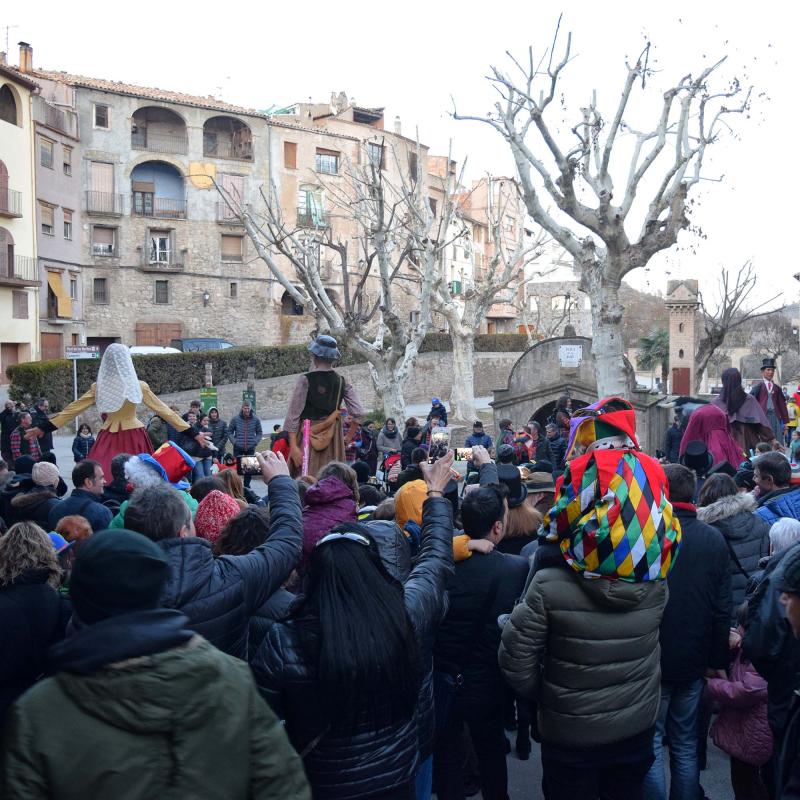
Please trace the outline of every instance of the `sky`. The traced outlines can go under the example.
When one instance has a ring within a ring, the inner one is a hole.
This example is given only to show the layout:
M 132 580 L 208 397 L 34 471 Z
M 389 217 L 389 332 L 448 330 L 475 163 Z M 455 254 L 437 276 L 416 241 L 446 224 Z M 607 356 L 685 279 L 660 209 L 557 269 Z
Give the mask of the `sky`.
M 384 106 L 387 128 L 399 115 L 405 136 L 417 136 L 435 152 L 467 159 L 466 176 L 514 174 L 508 145 L 489 126 L 452 119 L 453 101 L 461 113 L 485 115 L 496 97 L 486 77 L 491 65 L 512 69 L 506 50 L 524 60 L 531 45 L 537 57 L 550 45 L 559 13 L 563 13 L 561 33 L 572 32 L 572 60 L 564 72 L 565 111 L 555 107 L 554 126 L 563 112 L 566 135 L 594 90 L 604 116 L 612 116 L 626 75 L 625 61 L 637 57 L 647 40 L 652 43 L 650 63 L 656 71 L 632 99 L 631 110 L 637 126 L 652 127 L 663 90 L 688 73 L 695 74 L 724 55 L 727 59 L 718 72 L 720 87 L 734 78 L 753 88 L 753 106 L 747 117 L 740 116 L 709 151 L 704 180 L 696 193 L 692 221 L 703 233 L 682 232 L 677 248 L 653 258 L 648 271 L 637 270 L 629 279 L 639 289 L 664 292 L 668 278 L 699 278 L 704 294 L 712 298 L 721 267 L 735 270 L 750 258 L 760 274 L 754 297 L 760 303 L 778 294 L 785 303 L 797 301 L 800 285 L 792 277 L 800 268 L 791 240 L 796 223 L 793 202 L 800 173 L 796 151 L 786 139 L 800 129 L 797 96 L 800 56 L 794 38 L 800 22 L 800 4 L 788 1 L 706 3 L 681 0 L 660 4 L 626 0 L 604 3 L 573 0 L 560 9 L 549 3 L 516 0 L 365 3 L 354 1 L 286 3 L 241 1 L 231 5 L 199 0 L 188 3 L 140 1 L 134 5 L 79 0 L 68 8 L 51 0 L 34 3 L 5 3 L 0 14 L 0 49 L 7 32 L 12 65 L 17 63 L 19 39 L 34 46 L 34 66 L 217 97 L 256 109 L 308 100 L 326 102 L 333 91 L 344 91 L 361 106 Z M 621 178 L 628 171 L 623 142 L 616 169 Z

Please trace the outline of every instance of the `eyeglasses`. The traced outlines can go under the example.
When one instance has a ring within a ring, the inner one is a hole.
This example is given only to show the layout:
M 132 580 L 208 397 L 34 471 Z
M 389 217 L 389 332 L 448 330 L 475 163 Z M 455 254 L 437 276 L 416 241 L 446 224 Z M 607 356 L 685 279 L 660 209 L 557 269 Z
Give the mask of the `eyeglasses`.
M 334 541 L 338 541 L 343 539 L 355 542 L 368 547 L 370 543 L 367 538 L 360 534 L 352 532 L 336 532 L 328 534 L 318 541 L 316 547 L 318 547 L 328 542 Z

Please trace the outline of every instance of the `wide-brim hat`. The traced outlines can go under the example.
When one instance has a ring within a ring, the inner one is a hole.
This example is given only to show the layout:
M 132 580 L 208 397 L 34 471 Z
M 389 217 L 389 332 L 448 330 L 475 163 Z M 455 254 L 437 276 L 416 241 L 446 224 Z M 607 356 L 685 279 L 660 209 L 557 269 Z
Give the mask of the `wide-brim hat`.
M 680 463 L 690 469 L 700 472 L 706 471 L 711 468 L 713 462 L 713 458 L 706 446 L 701 440 L 695 440 L 687 443 L 684 453 L 680 458 Z
M 777 369 L 776 359 L 770 357 L 766 357 L 762 359 L 762 363 L 760 369 L 762 371 L 768 368 Z
M 340 360 L 341 356 L 336 339 L 328 335 L 319 335 L 313 342 L 309 344 L 307 349 L 315 356 L 321 359 L 333 361 Z
M 526 486 L 522 481 L 521 475 L 519 469 L 515 466 L 507 464 L 499 464 L 497 467 L 498 478 L 500 482 L 508 487 L 509 493 L 507 500 L 509 509 L 520 506 L 525 500 L 527 496 L 528 490 Z
M 543 472 L 530 472 L 525 482 L 526 489 L 531 492 L 550 492 L 555 493 L 555 482 L 551 472 L 541 471 Z

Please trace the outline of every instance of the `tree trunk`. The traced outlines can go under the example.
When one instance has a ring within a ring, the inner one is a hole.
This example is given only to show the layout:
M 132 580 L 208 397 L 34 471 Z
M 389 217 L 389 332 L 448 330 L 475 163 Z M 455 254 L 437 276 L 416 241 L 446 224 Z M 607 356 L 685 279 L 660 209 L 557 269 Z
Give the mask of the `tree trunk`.
M 450 415 L 451 419 L 472 423 L 476 418 L 474 386 L 474 331 L 465 329 L 463 333 L 457 333 L 451 330 L 451 336 L 453 351 L 453 374 L 452 389 L 450 399 L 451 408 Z
M 623 327 L 622 323 L 623 309 L 619 299 L 619 286 L 598 274 L 589 281 L 593 328 L 592 353 L 595 363 L 598 397 L 620 396 L 630 400 L 635 383 L 635 377 L 631 369 L 627 367 L 624 358 Z
M 376 393 L 382 402 L 384 415 L 396 419 L 398 426 L 402 426 L 406 416 L 406 408 L 404 396 L 404 380 L 398 380 L 391 369 L 383 361 L 377 364 L 369 363 L 370 371 Z

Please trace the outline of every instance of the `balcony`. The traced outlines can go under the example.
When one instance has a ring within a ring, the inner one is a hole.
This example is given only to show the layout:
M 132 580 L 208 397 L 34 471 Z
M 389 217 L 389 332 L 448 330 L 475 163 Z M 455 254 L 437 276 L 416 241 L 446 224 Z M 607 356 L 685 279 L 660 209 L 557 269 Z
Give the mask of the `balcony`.
M 36 259 L 32 257 L 20 256 L 10 256 L 9 253 L 0 251 L 0 285 L 11 286 L 38 286 L 39 282 L 36 267 Z
M 115 193 L 101 192 L 88 189 L 85 193 L 85 213 L 90 214 L 109 216 L 121 216 L 124 212 L 124 195 Z
M 145 128 L 131 132 L 131 148 L 135 150 L 143 150 L 161 153 L 186 154 L 188 149 L 188 140 L 186 134 L 173 134 L 149 131 Z
M 69 109 L 63 109 L 49 103 L 40 96 L 33 96 L 33 117 L 36 122 L 49 128 L 63 133 L 74 139 L 78 139 L 78 116 L 76 112 Z
M 173 249 L 159 250 L 142 250 L 140 265 L 141 270 L 146 272 L 163 273 L 173 273 L 182 271 L 184 267 L 183 259 L 184 251 L 177 251 Z
M 17 218 L 22 217 L 21 204 L 21 192 L 1 187 L 0 188 L 0 217 Z
M 220 158 L 247 161 L 252 161 L 253 157 L 252 152 L 252 141 L 242 141 L 220 140 L 204 136 L 203 157 Z
M 179 199 L 159 197 L 146 193 L 135 192 L 132 197 L 131 216 L 166 219 L 186 219 L 187 204 L 185 199 Z
M 219 116 L 208 119 L 203 125 L 203 153 L 204 157 L 229 159 L 247 161 L 253 161 L 252 131 L 245 123 L 237 118 L 225 116 Z
M 219 201 L 217 204 L 217 222 L 230 225 L 242 225 L 239 215 L 233 211 L 227 203 L 223 201 Z
M 329 213 L 321 211 L 312 211 L 305 209 L 298 209 L 297 214 L 297 226 L 307 228 L 327 228 L 329 225 Z

